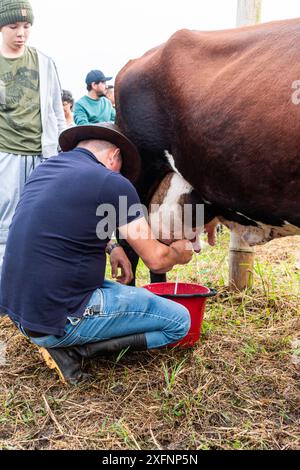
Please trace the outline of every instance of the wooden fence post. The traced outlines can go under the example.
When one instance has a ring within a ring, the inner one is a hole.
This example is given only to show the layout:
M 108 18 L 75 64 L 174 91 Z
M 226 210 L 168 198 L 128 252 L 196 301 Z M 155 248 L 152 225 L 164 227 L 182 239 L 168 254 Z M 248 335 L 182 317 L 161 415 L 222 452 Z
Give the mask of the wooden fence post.
M 243 242 L 236 237 L 236 235 L 231 232 L 231 236 L 229 260 L 229 289 L 241 291 L 251 286 L 253 282 L 253 272 L 255 256 L 255 249 L 250 247 L 245 246 Z M 237 17 L 237 25 L 238 27 L 256 24 L 260 22 L 261 16 L 262 0 L 238 0 Z
M 244 250 L 238 250 L 230 249 L 229 264 L 229 288 L 233 291 L 241 291 L 253 286 L 253 273 L 255 257 L 255 249 L 248 248 L 250 249 L 248 251 Z
M 238 0 L 237 17 L 237 25 L 238 27 L 242 26 L 251 25 L 258 23 L 261 21 L 262 0 Z

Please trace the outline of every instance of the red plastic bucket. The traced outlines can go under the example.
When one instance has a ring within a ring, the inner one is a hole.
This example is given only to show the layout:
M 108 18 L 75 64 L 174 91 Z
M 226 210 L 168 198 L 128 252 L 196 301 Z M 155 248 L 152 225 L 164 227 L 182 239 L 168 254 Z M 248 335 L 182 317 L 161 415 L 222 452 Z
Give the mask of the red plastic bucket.
M 183 283 L 178 283 L 176 291 L 176 283 L 157 283 L 144 286 L 144 288 L 155 294 L 176 302 L 186 307 L 189 311 L 191 319 L 191 327 L 187 335 L 183 339 L 176 343 L 170 346 L 173 347 L 178 345 L 186 347 L 191 347 L 199 340 L 201 331 L 205 308 L 207 298 L 217 295 L 217 291 L 197 284 Z

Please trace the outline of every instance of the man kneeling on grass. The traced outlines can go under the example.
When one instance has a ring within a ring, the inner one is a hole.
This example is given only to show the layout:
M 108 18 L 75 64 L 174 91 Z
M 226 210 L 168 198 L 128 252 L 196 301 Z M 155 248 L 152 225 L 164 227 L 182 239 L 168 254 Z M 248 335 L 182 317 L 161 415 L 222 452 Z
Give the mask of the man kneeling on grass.
M 190 243 L 185 240 L 178 241 L 168 247 L 155 240 L 144 216 L 137 193 L 129 180 L 134 181 L 138 174 L 140 163 L 138 152 L 132 143 L 111 123 L 70 128 L 61 134 L 60 143 L 63 153 L 49 159 L 35 170 L 26 185 L 16 210 L 10 230 L 4 260 L 0 294 L 0 306 L 24 335 L 39 347 L 46 362 L 52 368 L 56 368 L 64 382 L 75 384 L 84 379 L 85 375 L 81 369 L 82 358 L 93 358 L 106 353 L 116 353 L 126 348 L 133 350 L 144 350 L 162 347 L 181 339 L 187 334 L 190 326 L 189 312 L 182 306 L 166 299 L 155 296 L 144 289 L 125 286 L 132 280 L 131 265 L 122 248 L 110 241 L 116 228 L 152 271 L 162 273 L 169 271 L 176 264 L 186 264 L 192 257 Z M 121 268 L 121 275 L 116 283 L 105 280 L 106 251 L 110 254 L 113 277 Z M 127 202 L 126 211 L 121 208 L 125 197 Z M 134 204 L 136 211 L 130 210 Z

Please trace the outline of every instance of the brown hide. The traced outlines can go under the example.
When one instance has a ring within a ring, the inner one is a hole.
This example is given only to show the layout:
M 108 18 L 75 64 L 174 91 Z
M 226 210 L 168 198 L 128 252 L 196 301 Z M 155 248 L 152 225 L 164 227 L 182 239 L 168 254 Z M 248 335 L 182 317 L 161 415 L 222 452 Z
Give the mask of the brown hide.
M 169 149 L 173 156 L 177 169 L 196 190 L 203 199 L 220 207 L 242 213 L 248 217 L 272 224 L 272 220 L 284 220 L 299 226 L 300 220 L 300 107 L 292 103 L 293 83 L 300 78 L 300 19 L 294 19 L 231 30 L 204 32 L 184 30 L 175 33 L 168 42 L 150 51 L 139 59 L 129 62 L 118 75 L 116 82 L 118 123 L 139 148 L 143 159 L 143 140 L 147 140 L 147 122 L 153 135 L 157 121 L 157 135 L 165 125 Z M 143 82 L 152 93 L 155 104 L 154 109 L 164 111 L 169 120 L 163 123 L 158 113 L 137 108 L 143 105 L 143 94 L 139 95 L 139 88 Z M 125 103 L 120 93 L 124 96 L 133 88 L 138 102 L 130 108 L 130 101 Z M 131 109 L 139 116 L 135 121 Z

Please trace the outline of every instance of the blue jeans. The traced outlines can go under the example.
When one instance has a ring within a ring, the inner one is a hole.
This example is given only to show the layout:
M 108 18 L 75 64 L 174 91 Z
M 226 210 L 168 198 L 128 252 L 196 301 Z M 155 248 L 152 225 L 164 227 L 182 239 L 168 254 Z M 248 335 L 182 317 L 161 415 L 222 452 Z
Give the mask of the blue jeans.
M 63 348 L 103 341 L 109 339 L 141 333 L 145 334 L 148 349 L 159 348 L 176 342 L 186 336 L 190 328 L 190 315 L 186 308 L 176 302 L 154 295 L 145 289 L 126 286 L 110 281 L 104 281 L 102 288 L 94 292 L 87 307 L 99 306 L 99 313 L 92 315 L 89 311 L 81 318 L 69 317 L 65 329 L 65 334 L 62 338 L 52 335 L 40 338 L 29 338 L 32 342 L 41 347 L 52 348 Z M 21 332 L 27 336 L 24 332 L 23 328 L 19 326 Z

